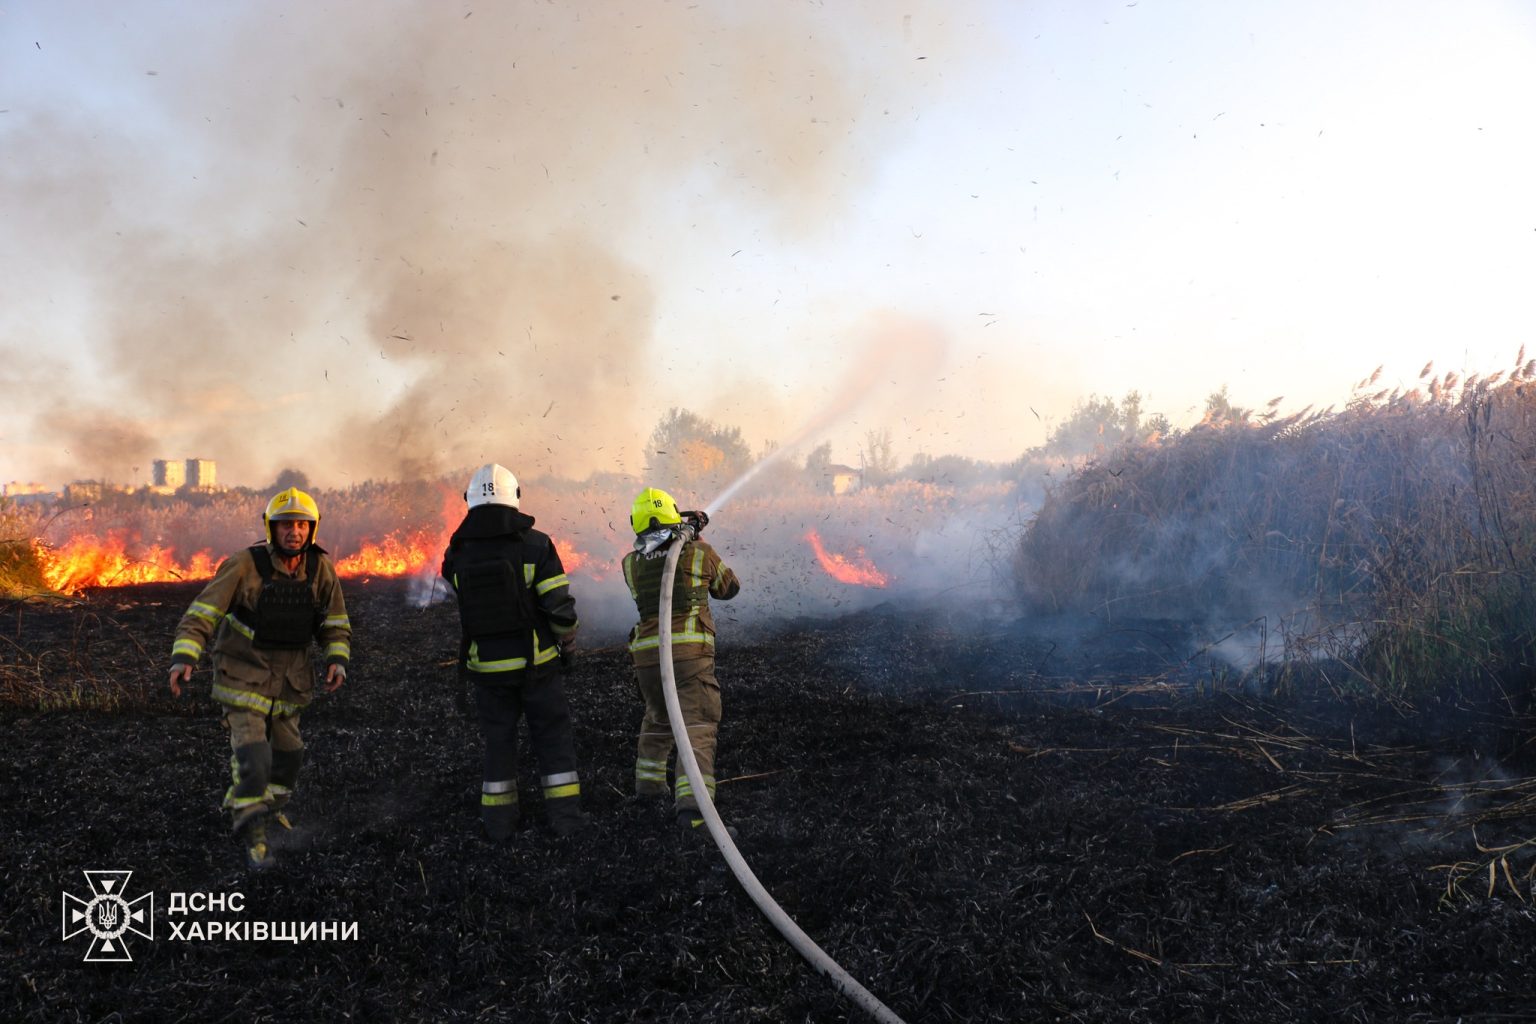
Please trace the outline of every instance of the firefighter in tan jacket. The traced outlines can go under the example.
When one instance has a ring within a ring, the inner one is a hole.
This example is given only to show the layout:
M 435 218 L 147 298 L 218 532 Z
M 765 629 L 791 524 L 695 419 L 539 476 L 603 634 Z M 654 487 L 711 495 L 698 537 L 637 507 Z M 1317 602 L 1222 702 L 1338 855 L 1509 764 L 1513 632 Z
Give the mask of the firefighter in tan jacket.
M 266 825 L 269 815 L 281 828 L 292 828 L 283 810 L 296 787 L 304 749 L 299 727 L 301 711 L 311 702 L 316 679 L 310 651 L 316 641 L 324 650 L 326 692 L 333 692 L 344 683 L 349 662 L 351 628 L 335 566 L 315 541 L 320 515 L 312 496 L 291 487 L 271 499 L 262 517 L 268 540 L 229 556 L 180 620 L 173 645 L 169 684 L 176 697 L 211 641 L 215 676 L 211 696 L 220 706 L 231 744 L 231 782 L 224 799 L 250 869 L 271 864 Z
M 708 599 L 730 600 L 740 591 L 740 582 L 711 546 L 695 535 L 708 520 L 702 513 L 680 513 L 673 497 L 657 488 L 645 488 L 635 499 L 630 520 L 637 537 L 635 550 L 623 556 L 623 574 L 640 619 L 631 632 L 629 647 L 645 709 L 639 732 L 635 770 L 635 792 L 639 798 L 666 798 L 668 762 L 674 748 L 660 668 L 659 599 L 667 548 L 686 515 L 694 526 L 695 536 L 685 534 L 673 585 L 671 626 L 674 678 L 680 707 L 695 760 L 712 799 L 715 791 L 715 761 L 722 702 L 714 667 L 715 628 Z M 673 808 L 679 826 L 690 831 L 703 825 L 693 788 L 679 760 L 675 773 Z

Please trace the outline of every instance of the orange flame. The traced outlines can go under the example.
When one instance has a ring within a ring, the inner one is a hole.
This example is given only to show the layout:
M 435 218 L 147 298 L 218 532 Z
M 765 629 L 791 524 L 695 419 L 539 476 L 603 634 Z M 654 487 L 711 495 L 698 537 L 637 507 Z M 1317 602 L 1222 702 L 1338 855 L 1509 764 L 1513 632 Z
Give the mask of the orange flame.
M 823 570 L 842 583 L 867 587 L 886 587 L 889 578 L 865 557 L 864 548 L 856 548 L 852 557 L 827 551 L 816 531 L 812 528 L 806 535 Z
M 122 586 L 144 583 L 181 581 L 210 578 L 218 564 L 210 552 L 198 552 L 184 562 L 178 560 L 171 549 L 154 544 L 135 556 L 128 553 L 128 538 L 118 531 L 101 538 L 90 534 L 75 535 L 57 549 L 35 544 L 33 549 L 45 583 L 53 590 L 63 593 L 75 593 L 87 587 Z
M 461 520 L 464 510 L 463 496 L 452 492 L 445 487 L 441 489 L 440 525 L 438 530 L 425 529 L 408 532 L 394 531 L 378 541 L 363 540 L 357 552 L 336 560 L 337 574 L 342 577 L 396 577 L 436 573 L 453 532 Z
M 563 540 L 555 538 L 553 543 L 562 565 L 567 573 L 588 568 L 592 560 L 590 555 L 579 551 Z
M 92 534 L 76 534 L 57 547 L 34 542 L 33 550 L 46 585 L 55 592 L 73 594 L 88 588 L 103 588 L 146 583 L 196 581 L 211 578 L 223 558 L 211 551 L 200 551 L 182 560 L 173 549 L 156 544 L 130 554 L 131 537 L 127 531 L 113 531 L 103 537 Z M 393 531 L 379 540 L 364 540 L 356 552 L 336 559 L 337 574 L 345 578 L 372 577 L 391 578 L 436 572 L 451 533 L 462 515 L 462 498 L 453 495 L 444 501 L 442 530 Z M 566 572 L 580 571 L 594 578 L 603 578 L 592 556 L 561 540 L 554 541 Z
M 181 560 L 172 549 L 155 544 L 130 555 L 128 539 L 116 533 L 103 537 L 82 533 L 72 537 L 56 548 L 35 543 L 34 551 L 45 584 L 56 592 L 73 594 L 85 589 L 124 586 L 145 583 L 194 581 L 212 578 L 222 558 L 205 549 Z M 443 548 L 431 531 L 418 531 L 407 535 L 392 533 L 378 541 L 365 541 L 356 553 L 336 560 L 337 573 L 344 577 L 400 577 L 436 568 Z
M 378 577 L 396 577 L 416 574 L 429 568 L 436 570 L 445 546 L 434 532 L 422 530 L 405 535 L 393 532 L 377 542 L 364 541 L 357 552 L 336 561 L 338 575 L 344 577 L 373 576 Z

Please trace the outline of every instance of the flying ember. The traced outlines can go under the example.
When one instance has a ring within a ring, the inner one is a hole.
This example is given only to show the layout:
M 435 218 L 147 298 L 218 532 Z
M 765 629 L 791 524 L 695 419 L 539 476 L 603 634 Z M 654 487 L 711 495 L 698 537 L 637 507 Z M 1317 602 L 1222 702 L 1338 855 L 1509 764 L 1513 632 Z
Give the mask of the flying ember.
M 816 531 L 812 529 L 807 532 L 806 536 L 823 570 L 840 582 L 852 585 L 880 588 L 887 585 L 888 577 L 867 558 L 863 548 L 856 548 L 853 556 L 847 556 L 827 551 Z

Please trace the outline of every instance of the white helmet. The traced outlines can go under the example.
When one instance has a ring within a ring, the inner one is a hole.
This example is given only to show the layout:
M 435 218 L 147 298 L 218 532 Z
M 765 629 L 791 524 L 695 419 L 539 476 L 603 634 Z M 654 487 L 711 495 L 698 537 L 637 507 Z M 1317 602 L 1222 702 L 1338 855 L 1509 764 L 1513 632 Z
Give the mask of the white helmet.
M 468 507 L 472 509 L 484 505 L 499 505 L 517 509 L 520 501 L 520 487 L 515 476 L 503 466 L 492 463 L 480 467 L 472 476 L 465 494 Z

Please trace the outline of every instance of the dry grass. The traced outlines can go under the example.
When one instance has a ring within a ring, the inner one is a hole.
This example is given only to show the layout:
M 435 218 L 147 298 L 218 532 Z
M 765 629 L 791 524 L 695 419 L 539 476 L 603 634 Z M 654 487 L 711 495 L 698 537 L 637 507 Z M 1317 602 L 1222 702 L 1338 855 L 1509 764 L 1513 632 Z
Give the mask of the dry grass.
M 1363 394 L 1344 410 L 1202 425 L 1169 441 L 1118 447 L 1086 465 L 1048 495 L 1017 549 L 1013 568 L 1020 595 L 1031 607 L 1085 612 L 1108 618 L 1175 617 L 1234 624 L 1263 621 L 1289 657 L 1324 655 L 1344 661 L 1352 684 L 1394 698 L 1451 687 L 1523 699 L 1529 687 L 1536 616 L 1531 567 L 1536 557 L 1536 384 L 1523 352 L 1513 375 L 1461 381 L 1449 374 L 1411 392 Z
M 42 573 L 31 538 L 35 530 L 35 517 L 28 514 L 0 496 L 0 594 L 22 596 L 45 592 Z

